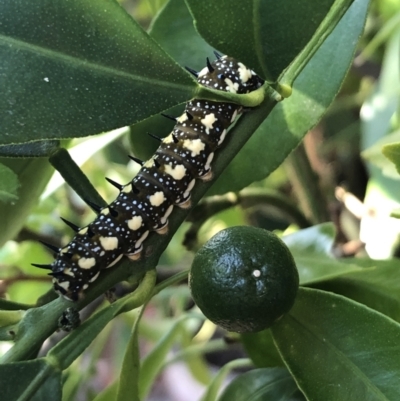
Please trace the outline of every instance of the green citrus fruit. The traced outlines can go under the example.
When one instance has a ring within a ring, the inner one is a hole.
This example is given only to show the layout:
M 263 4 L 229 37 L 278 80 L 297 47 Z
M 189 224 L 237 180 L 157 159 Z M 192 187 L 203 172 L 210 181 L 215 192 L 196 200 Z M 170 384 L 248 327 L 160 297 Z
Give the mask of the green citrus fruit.
M 292 307 L 298 290 L 299 278 L 293 257 L 285 244 L 274 234 L 263 229 L 245 226 L 238 226 L 229 228 L 221 231 L 208 241 L 197 253 L 193 261 L 189 279 L 189 283 L 194 301 L 209 320 L 230 331 L 241 332 L 253 332 L 262 330 L 269 327 Z

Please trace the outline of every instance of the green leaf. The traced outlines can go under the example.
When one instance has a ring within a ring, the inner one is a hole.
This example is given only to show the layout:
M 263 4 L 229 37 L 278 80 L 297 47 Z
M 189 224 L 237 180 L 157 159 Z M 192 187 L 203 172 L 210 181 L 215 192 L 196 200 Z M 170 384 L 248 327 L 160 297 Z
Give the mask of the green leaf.
M 288 368 L 299 386 L 309 401 L 361 400 L 366 401 L 398 401 L 400 397 L 400 388 L 398 384 L 398 378 L 400 374 L 400 325 L 383 315 L 355 302 L 341 296 L 316 290 L 300 288 L 295 304 L 291 311 L 271 328 L 275 342 Z
M 181 65 L 186 65 L 194 69 L 201 70 L 205 65 L 206 57 L 213 56 L 213 48 L 198 34 L 194 27 L 192 15 L 190 13 L 185 2 L 181 0 L 170 0 L 154 20 L 149 31 L 149 35 L 160 44 L 165 51 L 169 54 Z
M 275 81 L 281 73 L 294 59 L 309 41 L 333 4 L 334 0 L 325 0 L 316 2 L 312 0 L 304 1 L 288 0 L 280 1 L 279 6 L 273 1 L 250 1 L 232 0 L 206 1 L 186 0 L 195 19 L 195 25 L 200 34 L 215 48 L 240 60 L 245 60 L 247 64 L 260 73 L 268 80 Z
M 247 368 L 252 365 L 250 359 L 238 359 L 229 362 L 224 365 L 218 372 L 214 377 L 213 381 L 210 384 L 206 390 L 205 394 L 202 396 L 201 401 L 217 401 L 217 395 L 223 383 L 231 371 L 236 368 L 243 368 L 243 367 Z
M 19 184 L 18 179 L 15 173 L 11 169 L 4 165 L 0 163 L 0 201 L 6 203 L 18 200 L 17 191 Z
M 8 240 L 14 237 L 20 230 L 25 222 L 26 218 L 38 201 L 38 199 L 54 170 L 45 158 L 38 158 L 36 159 L 0 159 L 1 163 L 13 171 L 18 177 L 20 184 L 18 195 L 18 200 L 12 203 L 5 203 L 0 201 L 0 219 L 1 223 L 0 238 L 0 247 Z
M 253 333 L 241 333 L 241 340 L 246 351 L 249 356 L 252 360 L 255 366 L 262 368 L 280 366 L 284 366 L 282 359 L 277 350 L 272 338 L 272 334 L 270 329 L 265 330 Z
M 37 359 L 33 361 L 22 362 L 0 365 L 0 380 L 1 396 L 3 400 L 12 401 L 28 400 L 37 401 L 61 401 L 61 372 L 57 370 L 49 364 L 43 359 Z
M 400 170 L 400 131 L 397 131 L 393 133 L 385 136 L 379 140 L 373 145 L 367 149 L 364 150 L 361 154 L 364 159 L 373 164 L 382 170 L 382 174 L 388 177 L 395 179 L 400 180 L 399 174 Z
M 384 156 L 388 159 L 394 164 L 398 174 L 400 174 L 400 143 L 399 142 L 395 143 L 388 144 L 382 147 L 382 152 Z
M 115 1 L 66 0 L 52 5 L 46 0 L 28 2 L 21 0 L 5 0 L 0 3 L 0 90 L 3 95 L 0 100 L 0 113 L 2 117 L 2 133 L 0 143 L 5 144 L 21 143 L 39 139 L 55 139 L 86 136 L 130 124 L 190 99 L 197 86 L 193 79 L 166 54 Z
M 326 223 L 305 229 L 299 231 L 293 234 L 285 236 L 282 239 L 289 248 L 295 260 L 299 273 L 301 285 L 308 284 L 328 279 L 329 278 L 338 276 L 362 269 L 356 265 L 343 262 L 333 257 L 332 250 L 335 233 L 335 231 L 332 223 Z
M 156 377 L 160 371 L 164 361 L 177 339 L 182 333 L 184 321 L 179 319 L 171 328 L 159 341 L 149 354 L 144 359 L 141 365 L 139 387 L 139 391 L 140 399 L 146 399 Z
M 253 182 L 263 179 L 278 167 L 292 150 L 297 146 L 304 136 L 320 119 L 337 94 L 351 63 L 359 37 L 362 33 L 369 4 L 368 0 L 355 0 L 345 15 L 328 38 L 322 45 L 295 81 L 292 96 L 277 105 L 266 120 L 257 130 L 248 142 L 234 159 L 229 167 L 215 183 L 207 195 L 215 195 L 233 191 L 239 191 Z M 248 63 L 247 58 L 242 58 L 243 62 Z M 282 27 L 288 28 L 286 21 Z M 287 73 L 292 74 L 289 66 Z M 307 23 L 301 22 L 306 25 L 310 22 L 307 18 Z
M 305 399 L 287 369 L 281 368 L 268 369 L 267 367 L 260 369 L 255 369 L 240 375 L 231 382 L 222 393 L 218 401 L 266 401 L 270 400 L 277 401 L 304 401 Z
M 134 323 L 132 331 L 125 353 L 122 365 L 115 401 L 139 401 L 139 385 L 140 363 L 140 359 L 138 331 L 138 326 L 144 310 L 143 306 Z
M 390 317 L 400 323 L 400 263 L 398 259 L 384 260 L 356 259 L 347 259 L 346 263 L 370 268 L 354 272 L 328 280 L 316 283 L 312 287 L 340 294 L 352 299 L 380 312 Z
M 91 343 L 109 322 L 115 317 L 121 313 L 134 309 L 143 305 L 147 300 L 153 289 L 156 275 L 154 270 L 147 273 L 135 292 L 120 299 L 97 313 L 81 325 L 49 351 L 47 357 L 50 360 L 56 360 L 60 369 L 66 369 Z
M 20 145 L 10 145 L 0 146 L 0 157 L 41 157 L 50 155 L 54 151 L 59 147 L 59 141 L 38 141 Z

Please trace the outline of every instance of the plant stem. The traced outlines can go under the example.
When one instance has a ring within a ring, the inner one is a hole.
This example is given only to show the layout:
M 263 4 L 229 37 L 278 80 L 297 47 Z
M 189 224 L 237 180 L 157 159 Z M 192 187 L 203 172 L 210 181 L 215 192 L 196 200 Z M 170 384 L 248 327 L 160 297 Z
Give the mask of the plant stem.
M 306 216 L 316 224 L 322 223 L 331 220 L 327 209 L 326 202 L 318 183 L 318 177 L 312 168 L 302 143 L 289 155 L 285 163 L 289 178 L 292 184 L 301 206 Z

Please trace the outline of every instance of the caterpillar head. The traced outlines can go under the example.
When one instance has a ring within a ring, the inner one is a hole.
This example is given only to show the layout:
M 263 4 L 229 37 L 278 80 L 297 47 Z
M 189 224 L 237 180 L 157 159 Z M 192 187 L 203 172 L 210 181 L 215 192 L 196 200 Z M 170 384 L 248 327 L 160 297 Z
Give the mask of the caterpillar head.
M 207 66 L 200 71 L 198 75 L 198 82 L 202 85 L 217 90 L 240 94 L 243 94 L 251 92 L 262 86 L 264 82 L 255 72 L 248 68 L 242 63 L 231 57 L 223 56 L 211 63 L 207 62 Z

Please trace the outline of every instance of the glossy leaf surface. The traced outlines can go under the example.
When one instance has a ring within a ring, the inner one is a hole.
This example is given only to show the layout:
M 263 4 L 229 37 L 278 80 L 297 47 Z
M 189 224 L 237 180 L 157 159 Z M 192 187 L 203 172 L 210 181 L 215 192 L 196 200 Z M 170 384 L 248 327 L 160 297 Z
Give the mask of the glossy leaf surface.
M 292 310 L 272 327 L 274 340 L 287 366 L 309 401 L 351 401 L 355 400 L 372 401 L 397 401 L 400 397 L 400 388 L 398 384 L 398 378 L 400 374 L 400 325 L 385 316 L 349 299 L 330 293 L 316 290 L 300 288 L 296 302 Z

